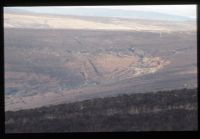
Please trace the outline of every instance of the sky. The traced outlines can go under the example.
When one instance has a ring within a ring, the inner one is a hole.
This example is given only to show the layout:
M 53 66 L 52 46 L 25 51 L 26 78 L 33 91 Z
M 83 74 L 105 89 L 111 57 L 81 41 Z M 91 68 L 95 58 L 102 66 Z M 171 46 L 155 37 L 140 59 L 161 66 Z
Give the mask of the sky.
M 23 9 L 31 11 L 43 12 L 49 13 L 47 12 L 53 13 L 54 11 L 56 12 L 59 10 L 63 11 L 66 9 L 78 9 L 82 8 L 82 9 L 86 8 L 93 9 L 99 9 L 103 8 L 112 9 L 118 9 L 127 10 L 132 11 L 130 10 L 142 11 L 146 11 L 157 12 L 162 13 L 175 15 L 184 16 L 191 18 L 196 18 L 196 10 L 197 6 L 195 5 L 136 5 L 132 6 L 128 5 L 130 6 L 54 6 L 54 8 L 50 7 L 30 7 L 14 7 L 12 8 L 19 9 Z
M 150 11 L 163 13 L 176 15 L 192 17 L 196 17 L 196 5 L 161 5 L 163 6 L 159 5 L 143 6 L 139 6 L 139 5 L 137 6 L 128 6 L 120 7 L 122 6 L 110 7 L 107 8 L 119 9 L 130 10 L 147 11 Z

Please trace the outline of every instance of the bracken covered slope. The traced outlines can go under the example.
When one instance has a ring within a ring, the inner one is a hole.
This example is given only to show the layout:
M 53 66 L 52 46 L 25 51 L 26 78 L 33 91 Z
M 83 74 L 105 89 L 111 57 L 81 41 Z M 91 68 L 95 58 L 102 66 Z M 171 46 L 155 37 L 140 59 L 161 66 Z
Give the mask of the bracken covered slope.
M 180 89 L 182 90 L 177 90 L 157 92 L 150 92 L 142 94 L 122 95 L 116 97 L 100 98 L 73 103 L 54 106 L 45 107 L 34 109 L 26 110 L 22 110 L 14 112 L 9 111 L 5 113 L 6 115 L 5 125 L 6 129 L 6 133 L 26 133 L 49 132 L 97 132 L 130 131 L 180 131 L 197 130 L 197 89 Z

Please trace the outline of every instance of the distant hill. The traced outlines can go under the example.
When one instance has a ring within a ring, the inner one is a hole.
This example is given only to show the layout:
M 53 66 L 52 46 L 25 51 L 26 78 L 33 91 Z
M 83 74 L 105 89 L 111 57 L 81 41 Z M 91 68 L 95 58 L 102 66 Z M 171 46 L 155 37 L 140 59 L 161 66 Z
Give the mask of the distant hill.
M 91 16 L 85 16 L 90 14 L 86 14 L 80 13 L 73 16 L 68 13 L 68 15 L 61 15 L 49 13 L 45 13 L 39 14 L 31 12 L 26 12 L 22 10 L 17 11 L 17 13 L 15 9 L 7 9 L 4 13 L 4 27 L 7 28 L 31 28 L 38 29 L 36 28 L 45 29 L 43 28 L 54 29 L 58 28 L 61 29 L 90 29 L 95 30 L 99 29 L 104 30 L 121 30 L 144 31 L 163 32 L 190 31 L 195 31 L 196 29 L 196 23 L 192 21 L 191 22 L 187 21 L 178 22 L 178 21 L 174 22 L 161 20 L 147 19 L 146 18 L 142 19 L 112 17 L 112 18 L 105 17 L 96 16 L 92 16 L 93 13 L 91 13 Z M 142 16 L 147 16 L 144 12 Z M 154 17 L 153 14 L 152 17 Z M 128 13 L 131 14 L 133 13 Z
M 120 18 L 139 19 L 153 20 L 172 21 L 188 21 L 192 20 L 192 19 L 186 16 L 181 16 L 169 14 L 161 13 L 158 11 L 159 12 L 145 11 L 139 11 L 116 9 L 98 8 L 75 8 L 69 9 L 55 8 L 51 10 L 48 11 L 44 10 L 37 10 L 37 7 L 35 10 L 31 9 L 24 10 L 22 9 L 15 9 L 5 8 L 4 11 L 7 12 L 26 13 L 45 13 L 49 14 L 68 15 L 74 15 L 83 16 L 102 17 L 115 17 Z

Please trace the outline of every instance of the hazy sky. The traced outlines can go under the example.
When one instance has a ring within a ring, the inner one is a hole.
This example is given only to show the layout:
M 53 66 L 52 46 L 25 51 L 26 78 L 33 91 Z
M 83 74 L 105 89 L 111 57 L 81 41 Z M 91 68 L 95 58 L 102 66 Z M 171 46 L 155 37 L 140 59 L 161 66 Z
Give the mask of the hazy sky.
M 161 5 L 163 6 L 159 5 L 145 6 L 141 6 L 137 5 L 139 6 L 118 6 L 112 7 L 108 6 L 108 8 L 118 9 L 131 10 L 148 11 L 149 11 L 164 13 L 178 15 L 192 17 L 196 17 L 196 5 Z
M 175 15 L 186 16 L 192 18 L 196 18 L 196 5 L 146 5 L 140 6 L 142 5 L 135 5 L 133 6 L 64 6 L 54 6 L 54 8 L 50 7 L 14 7 L 12 8 L 19 9 L 25 9 L 30 11 L 45 12 L 51 12 L 58 11 L 59 9 L 63 11 L 65 9 L 73 9 L 88 8 L 92 8 L 96 9 L 100 8 L 117 9 L 129 10 L 146 11 L 150 11 L 169 14 Z

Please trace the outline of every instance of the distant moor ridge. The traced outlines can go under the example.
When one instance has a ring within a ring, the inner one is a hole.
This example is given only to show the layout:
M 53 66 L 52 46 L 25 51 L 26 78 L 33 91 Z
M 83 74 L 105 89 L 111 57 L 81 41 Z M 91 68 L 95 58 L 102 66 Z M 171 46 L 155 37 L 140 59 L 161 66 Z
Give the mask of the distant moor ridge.
M 111 17 L 110 18 L 106 17 L 89 17 L 85 16 L 55 15 L 44 14 L 28 13 L 14 13 L 6 11 L 4 15 L 4 27 L 9 28 L 30 28 L 39 29 L 37 28 L 44 29 L 79 29 L 100 30 L 124 30 L 128 31 L 132 30 L 137 31 L 155 31 L 164 32 L 185 31 L 195 31 L 196 27 L 195 22 L 188 21 L 178 22 L 172 22 L 159 20 L 153 21 L 155 20 L 130 19 L 117 18 Z

